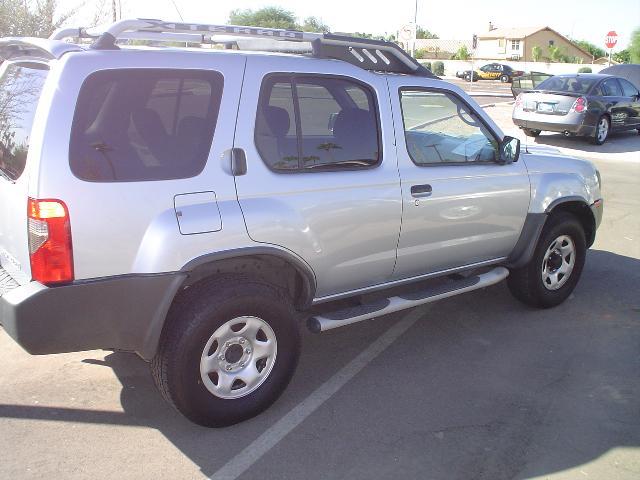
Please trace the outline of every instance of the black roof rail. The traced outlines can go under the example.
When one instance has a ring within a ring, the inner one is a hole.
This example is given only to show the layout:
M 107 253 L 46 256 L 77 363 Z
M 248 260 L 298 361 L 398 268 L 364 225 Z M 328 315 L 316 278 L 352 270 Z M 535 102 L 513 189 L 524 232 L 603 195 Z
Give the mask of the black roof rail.
M 217 43 L 216 38 L 220 36 L 234 37 L 243 40 L 249 38 L 275 40 L 285 42 L 306 42 L 311 45 L 310 52 L 314 57 L 340 60 L 357 66 L 367 70 L 414 75 L 433 78 L 438 78 L 397 45 L 391 42 L 326 33 L 304 32 L 292 30 L 226 25 L 214 25 L 178 22 L 168 22 L 152 19 L 132 19 L 117 21 L 101 33 L 83 29 L 62 29 L 52 35 L 51 39 L 61 39 L 71 36 L 95 39 L 90 48 L 101 50 L 118 48 L 116 40 L 127 38 L 146 38 L 158 41 L 174 41 L 179 38 L 186 42 L 208 44 Z

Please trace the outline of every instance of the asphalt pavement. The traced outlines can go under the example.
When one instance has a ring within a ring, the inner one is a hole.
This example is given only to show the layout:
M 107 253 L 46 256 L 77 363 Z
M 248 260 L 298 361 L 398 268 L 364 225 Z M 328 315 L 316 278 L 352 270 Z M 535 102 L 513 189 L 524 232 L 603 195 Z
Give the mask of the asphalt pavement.
M 603 148 L 555 135 L 543 135 L 533 143 L 594 160 L 602 174 L 606 214 L 577 289 L 563 305 L 549 310 L 537 310 L 523 306 L 510 296 L 505 283 L 419 308 L 318 335 L 304 332 L 302 361 L 289 388 L 275 405 L 257 418 L 229 428 L 211 430 L 192 425 L 164 403 L 155 389 L 145 364 L 133 354 L 97 351 L 40 357 L 29 356 L 0 331 L 0 479 L 206 478 L 227 479 L 465 479 L 640 479 L 640 214 L 640 136 L 631 133 L 616 135 Z M 507 133 L 521 135 L 510 122 L 510 104 L 486 108 Z

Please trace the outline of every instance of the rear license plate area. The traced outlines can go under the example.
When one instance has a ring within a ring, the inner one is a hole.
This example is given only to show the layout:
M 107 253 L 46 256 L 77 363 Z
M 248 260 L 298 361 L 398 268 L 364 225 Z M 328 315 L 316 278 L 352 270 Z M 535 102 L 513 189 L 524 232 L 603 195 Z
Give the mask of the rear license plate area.
M 537 106 L 537 111 L 543 113 L 553 113 L 555 109 L 555 105 L 550 103 L 539 102 Z

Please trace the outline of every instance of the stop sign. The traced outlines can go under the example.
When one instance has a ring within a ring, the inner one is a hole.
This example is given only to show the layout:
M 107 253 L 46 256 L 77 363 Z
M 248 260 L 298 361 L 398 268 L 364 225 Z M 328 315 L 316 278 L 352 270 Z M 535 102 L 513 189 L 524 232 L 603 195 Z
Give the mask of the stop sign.
M 605 44 L 608 49 L 612 49 L 617 43 L 617 33 L 614 31 L 609 31 L 606 37 Z

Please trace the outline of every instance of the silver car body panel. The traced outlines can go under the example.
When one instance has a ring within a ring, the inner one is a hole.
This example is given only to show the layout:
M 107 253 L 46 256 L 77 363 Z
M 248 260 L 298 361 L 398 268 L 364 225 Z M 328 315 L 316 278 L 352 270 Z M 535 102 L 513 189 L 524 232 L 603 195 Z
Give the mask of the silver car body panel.
M 513 165 L 416 168 L 406 153 L 397 89 L 405 85 L 449 90 L 466 100 L 500 139 L 504 135 L 483 109 L 460 89 L 446 82 L 400 75 L 371 73 L 343 62 L 291 56 L 214 51 L 134 49 L 115 51 L 69 51 L 49 63 L 51 67 L 33 128 L 26 173 L 14 184 L 0 179 L 2 264 L 22 272 L 23 280 L 30 278 L 25 216 L 9 212 L 26 211 L 26 197 L 61 199 L 68 205 L 71 221 L 76 280 L 141 273 L 177 272 L 194 259 L 214 253 L 268 246 L 295 258 L 312 272 L 317 282 L 316 302 L 383 288 L 425 277 L 503 261 L 517 241 L 527 212 L 544 212 L 557 199 L 580 196 L 588 205 L 601 196 L 592 164 L 558 156 L 524 155 Z M 124 68 L 162 68 L 216 70 L 224 76 L 224 90 L 214 139 L 204 171 L 191 179 L 122 183 L 89 183 L 74 177 L 69 167 L 69 137 L 76 101 L 83 81 L 94 71 Z M 365 170 L 282 175 L 270 171 L 260 159 L 252 137 L 261 78 L 276 71 L 340 75 L 360 80 L 373 88 L 380 111 L 383 160 L 378 167 Z M 230 149 L 235 146 L 247 151 L 248 174 L 234 178 L 230 170 Z M 432 181 L 436 194 L 418 207 L 408 193 L 409 184 Z M 190 210 L 188 234 L 182 234 L 176 214 L 176 197 L 179 205 Z M 211 207 L 203 219 L 196 218 L 205 203 Z M 15 238 L 4 246 L 9 235 Z
M 400 174 L 402 181 L 403 213 L 402 232 L 398 246 L 398 258 L 394 274 L 394 280 L 447 269 L 458 266 L 475 264 L 509 256 L 518 240 L 528 209 L 530 197 L 530 185 L 525 165 L 521 162 L 502 165 L 495 163 L 417 166 L 411 159 L 406 148 L 399 90 L 403 87 L 451 92 L 468 103 L 494 133 L 498 142 L 503 138 L 499 129 L 478 104 L 460 89 L 442 81 L 417 78 L 392 77 L 388 80 L 398 140 L 397 149 Z M 413 185 L 431 185 L 432 193 L 428 198 L 418 199 L 413 197 L 410 190 Z

